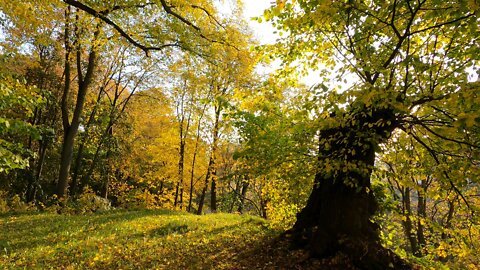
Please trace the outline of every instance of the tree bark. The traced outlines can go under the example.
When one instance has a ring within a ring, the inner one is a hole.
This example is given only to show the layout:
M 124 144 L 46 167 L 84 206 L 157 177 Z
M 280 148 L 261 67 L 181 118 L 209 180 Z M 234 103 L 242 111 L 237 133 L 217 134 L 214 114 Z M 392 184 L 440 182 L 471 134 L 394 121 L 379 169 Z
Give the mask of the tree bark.
M 186 141 L 189 130 L 191 117 L 191 112 L 188 116 L 186 120 L 186 127 L 184 127 L 185 120 L 184 97 L 182 97 L 180 108 L 177 109 L 177 113 L 180 114 L 179 129 L 179 151 L 178 174 L 178 179 L 176 187 L 175 197 L 174 204 L 175 207 L 179 206 L 180 210 L 183 208 L 184 178 L 184 169 L 185 149 Z
M 85 135 L 78 149 L 77 155 L 75 159 L 73 172 L 72 177 L 72 182 L 70 192 L 71 196 L 73 196 L 77 193 L 78 177 L 81 169 L 84 149 L 89 139 L 90 133 L 90 127 L 96 115 L 97 109 L 99 105 L 104 92 L 103 85 L 99 90 L 95 104 L 90 114 L 87 122 L 85 126 Z
M 203 213 L 203 208 L 205 201 L 206 193 L 208 189 L 211 172 L 211 171 L 213 160 L 211 156 L 209 162 L 205 179 L 205 183 L 201 193 L 200 200 L 198 205 L 197 214 L 200 215 Z
M 350 107 L 349 112 L 338 116 L 333 116 L 337 125 L 320 130 L 319 155 L 318 159 L 319 167 L 315 176 L 314 185 L 306 205 L 297 216 L 297 220 L 293 227 L 286 234 L 294 245 L 308 249 L 314 257 L 326 257 L 335 255 L 338 251 L 348 255 L 354 264 L 363 269 L 388 269 L 392 264 L 398 269 L 410 269 L 407 265 L 392 252 L 382 247 L 380 243 L 379 228 L 371 219 L 377 210 L 378 205 L 371 190 L 370 176 L 375 162 L 375 149 L 378 149 L 380 143 L 388 139 L 395 126 L 395 116 L 393 110 L 389 109 L 354 108 Z
M 216 176 L 216 154 L 218 145 L 219 125 L 219 121 L 221 110 L 221 106 L 217 105 L 215 108 L 215 120 L 213 132 L 213 139 L 210 157 L 205 180 L 205 184 L 201 194 L 199 205 L 197 210 L 197 214 L 202 214 L 203 210 L 203 206 L 205 201 L 206 193 L 208 189 L 210 181 L 212 182 L 211 187 L 211 211 L 214 212 L 217 210 L 216 201 L 216 184 L 214 184 Z
M 206 103 L 203 107 L 198 119 L 198 123 L 197 127 L 195 144 L 194 149 L 192 162 L 190 178 L 190 190 L 189 195 L 188 212 L 191 212 L 193 196 L 194 184 L 194 170 L 195 172 L 196 159 L 198 151 L 198 147 L 200 142 L 200 138 L 201 124 L 205 111 L 206 107 Z
M 239 213 L 243 213 L 243 209 L 246 196 L 247 191 L 248 189 L 249 183 L 248 179 L 243 179 L 242 183 L 242 187 L 240 199 L 240 203 L 238 207 L 238 211 Z
M 222 105 L 218 104 L 215 109 L 215 121 L 213 133 L 213 142 L 211 158 L 212 158 L 211 181 L 211 203 L 210 205 L 212 213 L 217 211 L 217 195 L 216 190 L 217 192 L 216 186 L 217 176 L 216 157 L 217 147 L 218 149 L 219 129 L 220 116 L 222 109 Z
M 195 144 L 192 162 L 190 178 L 190 189 L 189 193 L 188 212 L 191 212 L 193 196 L 194 184 L 194 174 L 196 159 L 197 154 L 198 150 L 199 140 L 200 138 L 199 133 L 200 127 L 199 127 L 197 132 L 197 136 Z
M 422 256 L 423 252 L 423 248 L 426 244 L 426 239 L 424 233 L 424 228 L 423 223 L 427 216 L 426 215 L 426 199 L 425 194 L 428 186 L 428 182 L 422 180 L 420 185 L 422 189 L 417 192 L 418 196 L 417 209 L 417 214 L 418 218 L 417 225 L 417 236 L 419 247 L 420 256 Z
M 442 226 L 443 224 L 444 229 L 450 229 L 451 227 L 451 222 L 453 218 L 455 210 L 455 201 L 456 201 L 458 197 L 456 197 L 452 200 L 448 200 L 448 211 L 446 215 L 445 220 L 442 221 Z M 443 240 L 444 239 L 447 239 L 449 236 L 450 235 L 446 232 L 442 232 L 441 236 Z
M 71 69 L 70 60 L 71 48 L 69 39 L 70 37 L 70 14 L 71 10 L 69 6 L 65 12 L 66 23 L 65 24 L 64 39 L 65 47 L 64 82 L 64 88 L 62 96 L 61 104 L 62 120 L 64 135 L 64 140 L 63 140 L 61 156 L 59 177 L 56 189 L 58 190 L 56 192 L 59 197 L 63 197 L 64 194 L 67 188 L 68 180 L 68 174 L 70 167 L 70 160 L 68 156 L 68 146 L 67 149 L 65 144 L 68 144 L 67 136 L 69 132 L 70 126 L 69 118 L 68 101 L 70 89 L 71 77 Z
M 402 199 L 403 201 L 403 215 L 405 218 L 402 223 L 404 227 L 405 233 L 410 244 L 411 252 L 417 257 L 421 255 L 420 251 L 418 247 L 417 239 L 414 231 L 413 224 L 411 217 L 412 212 L 411 209 L 411 204 L 410 193 L 411 191 L 409 187 L 405 187 L 402 193 L 403 197 Z
M 180 210 L 182 209 L 183 205 L 183 200 L 184 170 L 184 165 L 185 145 L 185 141 L 183 137 L 183 129 L 184 128 L 180 127 L 180 147 L 179 152 L 178 173 L 178 180 L 177 182 L 175 195 L 174 206 L 175 207 L 179 206 Z
M 58 197 L 63 197 L 67 191 L 68 185 L 68 180 L 73 154 L 74 141 L 77 134 L 80 123 L 80 119 L 82 114 L 87 92 L 93 78 L 93 74 L 96 64 L 96 60 L 97 56 L 96 49 L 93 45 L 88 56 L 88 64 L 84 78 L 82 75 L 81 65 L 77 64 L 78 82 L 78 92 L 74 110 L 71 122 L 69 122 L 68 96 L 70 89 L 70 61 L 69 57 L 70 53 L 70 45 L 68 41 L 69 35 L 69 30 L 68 22 L 69 12 L 66 12 L 67 18 L 67 24 L 65 28 L 66 60 L 65 58 L 65 84 L 61 107 L 62 107 L 62 114 L 64 133 L 64 137 L 62 146 L 59 177 L 56 189 L 56 193 Z M 94 42 L 99 34 L 99 29 L 97 28 L 93 40 Z M 80 50 L 78 46 L 76 50 Z M 79 60 L 77 55 L 77 57 L 77 63 Z

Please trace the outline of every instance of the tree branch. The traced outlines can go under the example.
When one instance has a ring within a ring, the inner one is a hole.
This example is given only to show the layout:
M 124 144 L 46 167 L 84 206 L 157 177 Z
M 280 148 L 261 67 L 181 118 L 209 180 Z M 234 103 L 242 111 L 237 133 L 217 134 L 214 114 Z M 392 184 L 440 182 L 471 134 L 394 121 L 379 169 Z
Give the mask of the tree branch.
M 402 130 L 413 137 L 419 144 L 423 146 L 432 157 L 435 161 L 437 165 L 441 164 L 435 151 L 431 148 L 417 136 L 412 132 L 408 132 L 403 128 L 401 128 Z M 448 179 L 448 180 L 451 186 L 454 190 L 462 199 L 468 208 L 471 212 L 472 216 L 474 215 L 474 211 L 471 207 L 468 201 L 462 193 L 456 186 L 451 179 L 448 173 L 444 170 L 443 171 L 444 176 Z
M 147 2 L 149 3 L 142 4 L 138 4 L 134 5 L 126 6 L 117 5 L 107 9 L 98 12 L 101 14 L 106 15 L 114 11 L 127 9 L 132 8 L 146 8 L 144 7 L 155 5 L 155 3 Z
M 464 145 L 474 148 L 479 148 L 479 146 L 471 144 L 471 143 L 454 139 L 446 137 L 434 131 L 426 125 L 420 121 L 419 120 L 418 124 L 435 136 L 436 136 L 444 140 L 453 142 Z
M 217 24 L 224 29 L 226 28 L 211 14 L 208 10 L 203 7 L 196 5 L 191 5 L 192 9 L 193 8 L 199 9 L 205 12 L 209 18 L 210 18 L 215 21 L 216 25 Z
M 97 11 L 90 7 L 75 0 L 63 0 L 67 4 L 73 6 L 95 17 L 100 19 L 106 23 L 111 26 L 123 37 L 130 43 L 136 47 L 140 49 L 148 56 L 150 51 L 159 51 L 164 49 L 168 47 L 180 47 L 180 44 L 176 42 L 174 43 L 166 44 L 159 46 L 146 46 L 140 43 L 135 40 L 119 26 L 107 17 L 102 13 Z
M 417 30 L 410 33 L 412 35 L 427 31 L 432 29 L 439 28 L 443 26 L 455 23 L 469 18 L 476 15 L 474 14 L 476 13 L 469 13 L 468 15 L 460 17 L 456 19 L 442 23 L 428 27 Z

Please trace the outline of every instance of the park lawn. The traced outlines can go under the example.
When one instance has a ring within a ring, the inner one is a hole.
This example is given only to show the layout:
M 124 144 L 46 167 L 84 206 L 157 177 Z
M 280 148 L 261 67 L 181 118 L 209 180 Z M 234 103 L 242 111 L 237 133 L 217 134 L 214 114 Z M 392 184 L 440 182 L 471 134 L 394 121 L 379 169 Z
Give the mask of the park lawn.
M 246 215 L 226 214 L 212 214 L 200 216 L 186 213 L 164 210 L 143 210 L 129 211 L 116 210 L 101 213 L 78 215 L 61 215 L 50 213 L 13 214 L 0 216 L 0 269 L 248 269 L 252 264 L 259 263 L 252 254 L 263 256 L 255 251 L 265 243 L 275 238 L 279 232 L 269 228 L 267 222 L 259 218 Z

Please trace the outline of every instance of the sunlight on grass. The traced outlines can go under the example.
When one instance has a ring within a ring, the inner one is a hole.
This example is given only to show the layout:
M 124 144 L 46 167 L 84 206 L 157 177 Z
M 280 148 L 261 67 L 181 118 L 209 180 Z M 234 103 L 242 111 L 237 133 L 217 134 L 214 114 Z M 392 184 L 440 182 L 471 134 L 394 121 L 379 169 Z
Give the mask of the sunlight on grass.
M 6 269 L 158 269 L 235 269 L 235 257 L 254 243 L 273 236 L 277 233 L 267 228 L 265 221 L 255 217 L 226 214 L 216 214 L 201 216 L 162 210 L 144 210 L 140 211 L 118 211 L 78 216 L 66 216 L 47 213 L 0 217 L 0 252 L 0 265 Z

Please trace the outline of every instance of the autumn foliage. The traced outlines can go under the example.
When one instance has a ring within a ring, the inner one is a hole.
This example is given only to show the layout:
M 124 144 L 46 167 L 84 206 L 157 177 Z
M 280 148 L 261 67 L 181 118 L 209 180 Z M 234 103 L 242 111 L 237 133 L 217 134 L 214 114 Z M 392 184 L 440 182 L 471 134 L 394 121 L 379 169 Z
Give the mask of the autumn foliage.
M 211 0 L 109 1 L 0 1 L 0 227 L 8 233 L 0 239 L 1 261 L 13 269 L 45 266 L 65 268 L 170 267 L 233 269 L 237 256 L 241 265 L 317 268 L 337 265 L 339 269 L 433 268 L 479 269 L 480 152 L 479 7 L 478 1 L 457 0 L 387 1 L 277 0 L 255 21 L 272 23 L 279 38 L 275 43 L 260 45 L 244 16 L 242 1 L 220 4 Z M 204 215 L 216 212 L 246 214 L 263 218 L 217 214 L 212 224 Z M 268 256 L 255 262 L 247 260 L 257 251 Z M 280 258 L 295 253 L 307 263 Z M 98 233 L 83 242 L 78 236 L 93 231 Z M 69 230 L 47 231 L 37 223 Z M 203 249 L 200 257 L 189 255 Z M 151 248 L 162 251 L 157 254 L 149 253 Z M 112 256 L 122 256 L 117 263 Z M 270 241 L 262 246 L 261 239 Z

